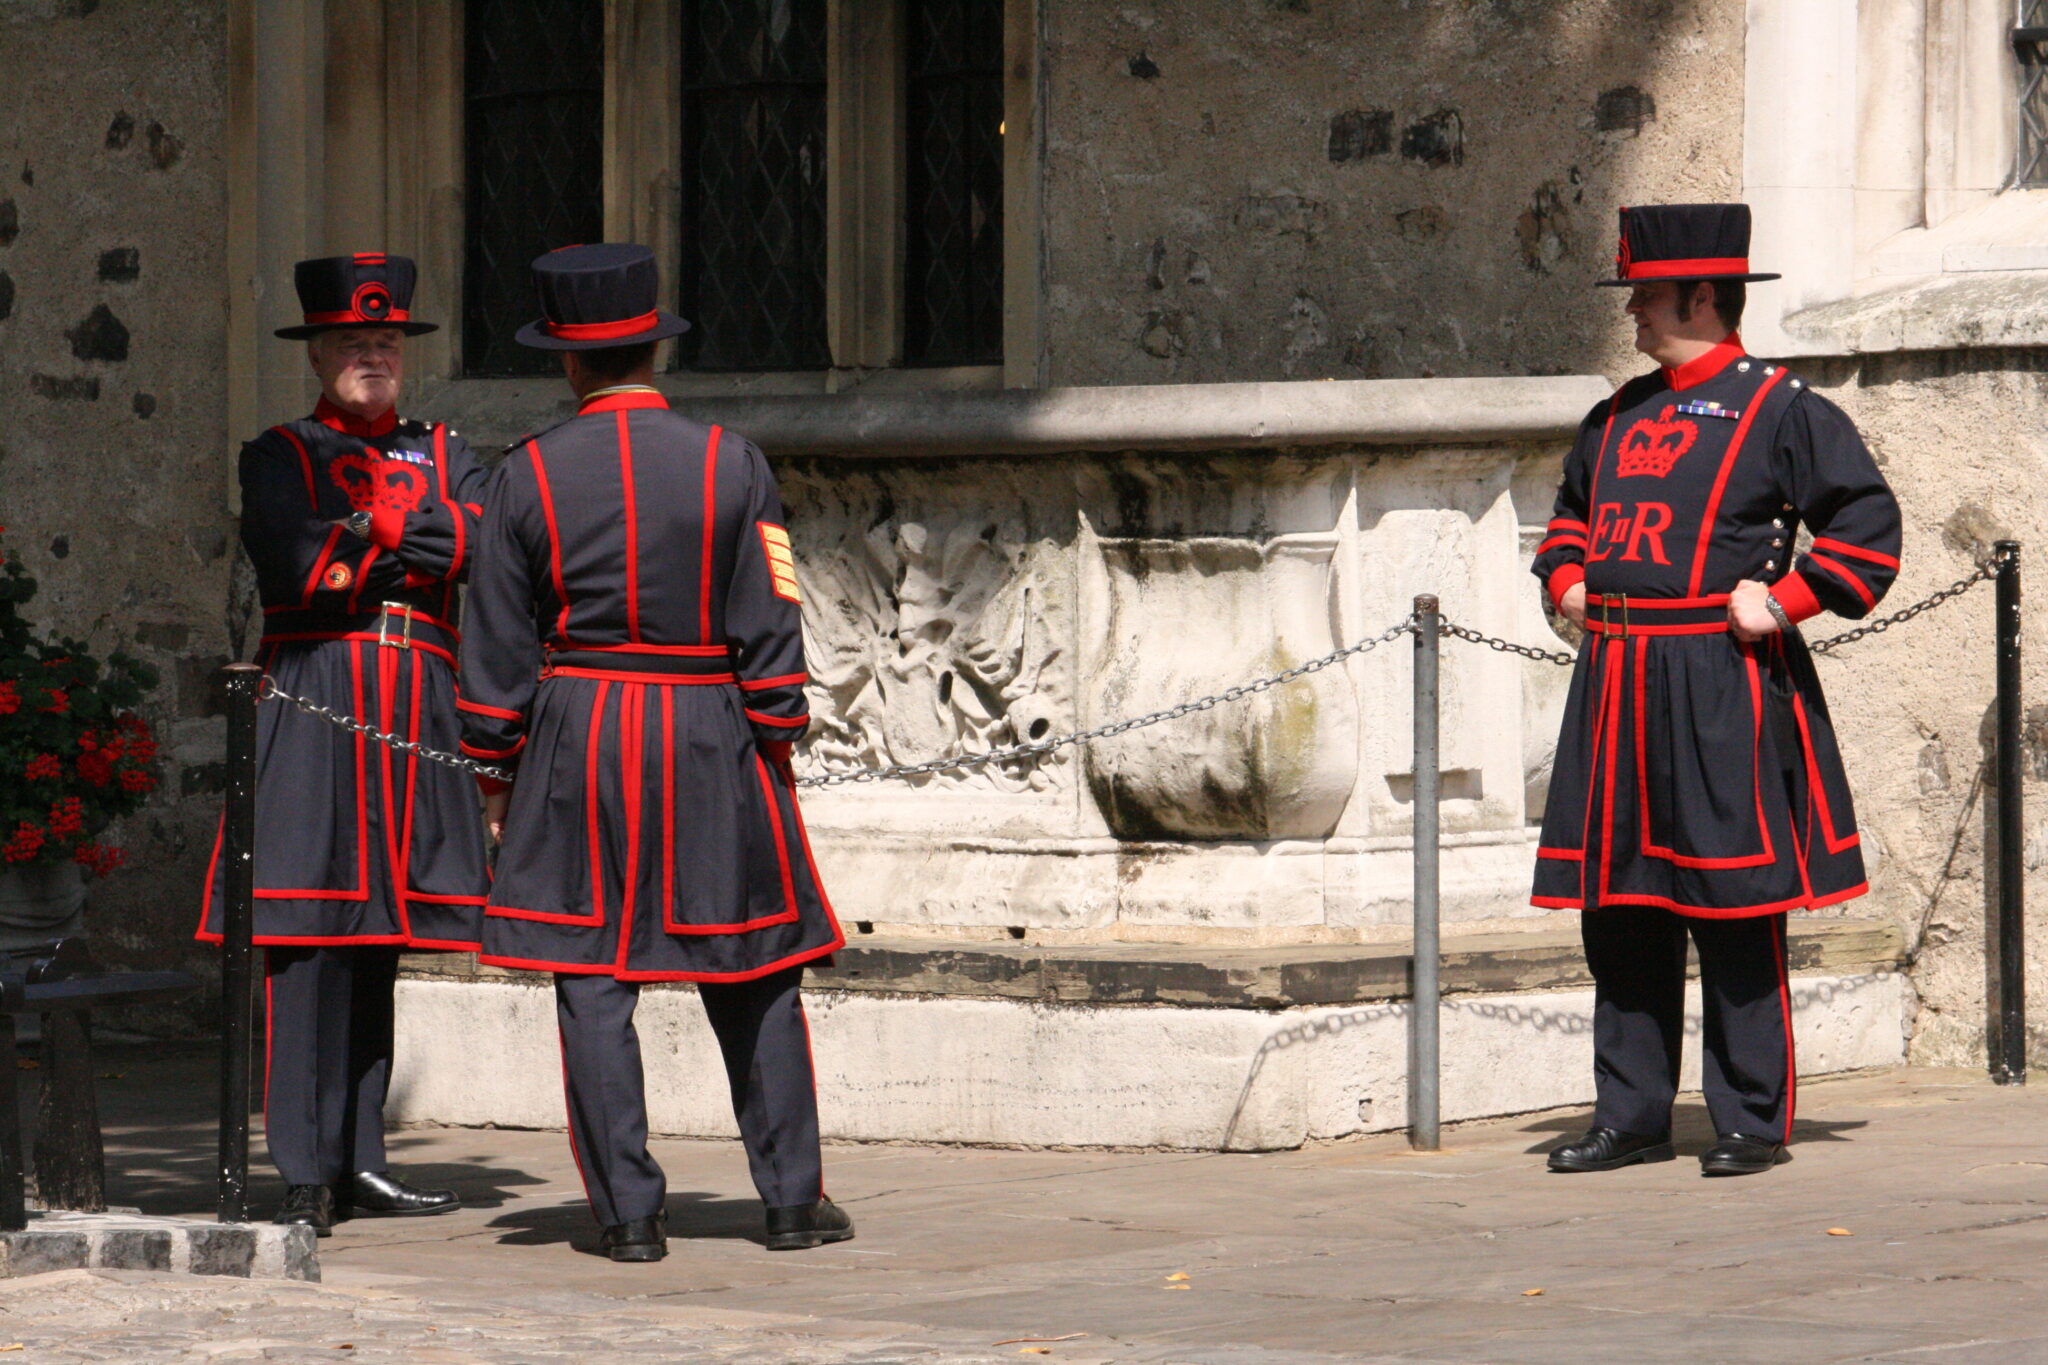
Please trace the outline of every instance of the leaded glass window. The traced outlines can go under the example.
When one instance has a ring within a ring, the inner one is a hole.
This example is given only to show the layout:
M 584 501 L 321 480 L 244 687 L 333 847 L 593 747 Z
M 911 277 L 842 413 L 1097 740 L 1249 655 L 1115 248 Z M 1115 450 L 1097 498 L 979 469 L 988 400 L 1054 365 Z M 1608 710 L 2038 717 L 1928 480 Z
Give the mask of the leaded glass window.
M 909 0 L 906 44 L 907 175 L 905 360 L 914 366 L 999 362 L 1002 349 L 1002 268 L 1003 0 Z
M 701 370 L 821 369 L 831 363 L 826 330 L 826 0 L 685 0 L 683 30 L 680 303 L 693 328 L 679 343 L 683 363 Z
M 466 159 L 465 250 L 462 352 L 465 373 L 476 376 L 548 373 L 556 364 L 547 353 L 519 346 L 512 333 L 538 314 L 529 263 L 556 247 L 602 240 L 604 6 L 589 0 L 469 0 L 465 7 Z
M 2048 187 L 2048 0 L 2021 0 L 2018 25 L 2011 34 L 2019 63 L 2019 148 L 2014 184 L 2021 187 Z

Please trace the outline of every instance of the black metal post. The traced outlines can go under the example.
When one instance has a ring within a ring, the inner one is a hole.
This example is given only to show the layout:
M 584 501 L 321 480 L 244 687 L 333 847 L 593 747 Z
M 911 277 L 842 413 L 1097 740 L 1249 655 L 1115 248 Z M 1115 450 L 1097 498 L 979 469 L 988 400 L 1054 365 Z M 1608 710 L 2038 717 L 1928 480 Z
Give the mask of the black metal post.
M 222 673 L 227 702 L 226 803 L 221 862 L 225 871 L 222 982 L 222 1055 L 219 1130 L 218 1220 L 225 1223 L 247 1222 L 246 1194 L 248 1173 L 253 989 L 253 857 L 256 787 L 256 727 L 262 672 L 255 664 L 230 664 Z
M 1991 1066 L 1992 1080 L 2001 1085 L 2024 1085 L 2026 1076 L 2026 1017 L 2024 937 L 2024 889 L 2021 722 L 2021 590 L 2019 541 L 2003 540 L 1994 545 L 1996 573 L 1996 848 L 1998 889 L 1999 1035 Z

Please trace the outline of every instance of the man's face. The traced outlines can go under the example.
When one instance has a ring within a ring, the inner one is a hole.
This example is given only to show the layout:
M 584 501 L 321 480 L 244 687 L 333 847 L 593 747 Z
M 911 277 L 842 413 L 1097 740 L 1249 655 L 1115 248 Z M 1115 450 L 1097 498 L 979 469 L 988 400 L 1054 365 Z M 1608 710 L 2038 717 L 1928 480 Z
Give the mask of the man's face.
M 342 328 L 318 334 L 308 342 L 308 355 L 326 397 L 335 406 L 359 416 L 375 417 L 396 406 L 404 374 L 403 335 L 397 328 L 385 327 Z
M 1679 292 L 1677 284 L 1671 281 L 1640 282 L 1632 287 L 1625 304 L 1626 311 L 1635 326 L 1634 344 L 1637 350 L 1653 357 L 1671 340 L 1681 335 L 1684 325 L 1678 314 Z

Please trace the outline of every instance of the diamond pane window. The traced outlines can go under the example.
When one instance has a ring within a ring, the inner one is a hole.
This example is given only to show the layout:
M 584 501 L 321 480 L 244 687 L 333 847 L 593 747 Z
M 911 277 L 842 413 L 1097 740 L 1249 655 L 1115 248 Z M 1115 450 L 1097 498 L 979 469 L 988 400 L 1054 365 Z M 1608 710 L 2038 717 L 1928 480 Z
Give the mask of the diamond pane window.
M 1002 348 L 1002 72 L 1003 0 L 910 0 L 907 18 L 907 205 L 905 359 L 912 366 L 999 362 Z
M 831 364 L 826 332 L 826 0 L 685 0 L 683 13 L 680 303 L 693 328 L 678 343 L 682 362 L 697 370 L 814 369 Z
M 2018 60 L 2019 118 L 2019 148 L 2014 184 L 2021 187 L 2048 187 L 2048 0 L 2021 0 L 2018 24 L 2011 35 Z
M 556 367 L 550 354 L 517 345 L 512 333 L 538 315 L 529 263 L 549 249 L 602 239 L 604 6 L 588 0 L 469 0 L 465 8 L 466 118 L 465 141 L 466 177 L 463 351 L 465 373 L 478 376 L 548 373 Z

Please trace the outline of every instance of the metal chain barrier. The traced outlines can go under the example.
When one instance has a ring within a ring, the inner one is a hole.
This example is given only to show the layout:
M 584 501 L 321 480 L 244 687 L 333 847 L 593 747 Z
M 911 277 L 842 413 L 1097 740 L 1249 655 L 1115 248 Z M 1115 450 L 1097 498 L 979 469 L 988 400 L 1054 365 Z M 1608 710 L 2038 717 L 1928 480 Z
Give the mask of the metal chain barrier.
M 259 700 L 275 697 L 308 714 L 402 752 L 498 781 L 511 782 L 514 774 L 459 754 L 439 751 L 397 735 L 381 732 L 372 725 L 285 691 L 266 673 L 260 681 Z
M 1154 712 L 1049 739 L 915 763 L 819 773 L 795 779 L 798 787 L 818 788 L 923 776 L 1047 755 L 1064 748 L 1108 738 L 1242 700 L 1364 654 L 1418 629 L 1413 613 L 1383 632 L 1286 670 Z M 512 782 L 513 773 L 456 753 L 436 750 L 288 692 L 267 675 L 261 679 L 260 698 L 275 697 L 310 715 L 404 753 L 497 781 Z M 1869 636 L 1882 633 L 1965 594 L 1978 583 L 1996 576 L 1996 560 L 1986 559 L 1967 576 L 1900 611 L 1808 646 L 1816 656 Z M 1523 645 L 1442 619 L 1441 635 L 1544 663 L 1571 667 L 1577 653 Z
M 927 774 L 1046 754 L 1071 745 L 1083 744 L 1203 711 L 1265 691 L 1371 651 L 1416 629 L 1416 618 L 1412 614 L 1380 634 L 1275 674 L 1159 711 L 1048 740 L 913 764 L 832 772 L 796 779 L 799 787 L 823 787 Z
M 1996 559 L 1987 559 L 1980 562 L 1971 574 L 1911 605 L 1886 617 L 1871 621 L 1838 635 L 1808 643 L 1809 652 L 1815 655 L 1825 655 L 1837 648 L 1872 635 L 1877 635 L 1965 594 L 1978 583 L 1996 577 Z M 1578 655 L 1570 651 L 1550 651 L 1519 644 L 1458 625 L 1445 618 L 1440 629 L 1444 636 L 1484 645 L 1491 649 L 1561 666 L 1573 666 Z

